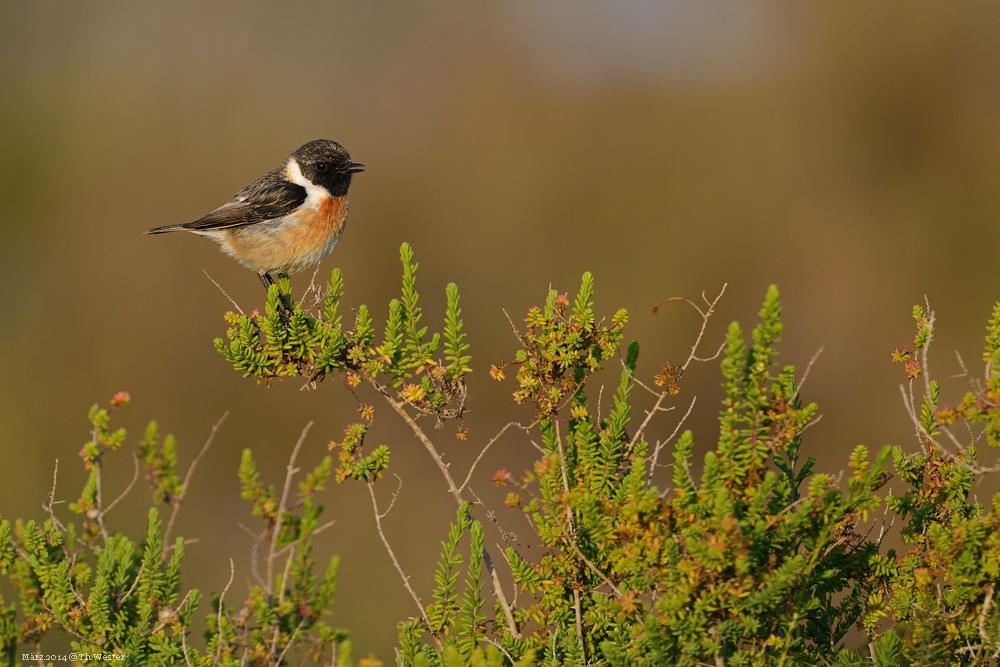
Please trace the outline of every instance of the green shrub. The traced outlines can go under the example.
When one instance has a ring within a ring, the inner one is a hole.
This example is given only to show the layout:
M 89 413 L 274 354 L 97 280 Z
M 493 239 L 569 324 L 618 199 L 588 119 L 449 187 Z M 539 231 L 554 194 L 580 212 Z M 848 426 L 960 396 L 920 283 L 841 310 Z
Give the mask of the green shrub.
M 402 245 L 403 287 L 380 330 L 363 304 L 348 327 L 339 313 L 344 281 L 336 269 L 324 294 L 309 293 L 283 317 L 280 298 L 290 298 L 288 280 L 270 288 L 264 314 L 226 314 L 229 331 L 214 345 L 235 369 L 260 382 L 297 375 L 313 386 L 336 372 L 352 387 L 366 386 L 409 426 L 438 468 L 458 511 L 442 549 L 429 602 L 416 595 L 384 529 L 377 491 L 390 462 L 390 446 L 364 443 L 376 406 L 362 403 L 333 460 L 328 456 L 298 487 L 297 498 L 290 499 L 297 444 L 280 491 L 263 483 L 248 450 L 238 470 L 243 494 L 263 523 L 254 548 L 265 565 L 240 612 L 215 595 L 207 620 L 206 642 L 194 648 L 188 640 L 199 597 L 195 590 L 181 595 L 182 539 L 165 548 L 155 508 L 143 542 L 108 532 L 101 492 L 101 457 L 123 445 L 125 432 L 110 430 L 108 411 L 92 410 L 93 436 L 81 454 L 91 477 L 72 510 L 83 516 L 80 530 L 56 518 L 52 489 L 44 524 L 0 522 L 0 565 L 21 595 L 0 614 L 0 639 L 9 662 L 16 662 L 54 627 L 66 630 L 78 652 L 117 652 L 140 664 L 285 664 L 291 659 L 351 665 L 348 637 L 322 620 L 333 600 L 338 560 L 321 569 L 310 554 L 322 507 L 316 501 L 328 479 L 367 485 L 380 538 L 415 604 L 413 617 L 400 623 L 397 665 L 996 665 L 1000 654 L 1000 615 L 993 597 L 1000 574 L 1000 516 L 969 497 L 975 479 L 999 469 L 978 464 L 976 444 L 1000 445 L 1000 303 L 989 321 L 983 375 L 956 408 L 939 405 L 940 387 L 925 372 L 935 324 L 930 308 L 915 308 L 916 336 L 891 356 L 906 372 L 906 408 L 913 421 L 918 450 L 854 448 L 842 476 L 814 473 L 815 460 L 799 456 L 805 431 L 818 417 L 818 407 L 802 397 L 802 374 L 774 364 L 782 331 L 780 293 L 772 286 L 749 336 L 734 322 L 715 356 L 702 357 L 701 347 L 718 300 L 688 301 L 702 315 L 701 329 L 684 363 L 663 365 L 649 382 L 639 370 L 639 343 L 623 344 L 628 315 L 623 309 L 602 320 L 593 305 L 594 279 L 585 273 L 575 299 L 552 289 L 515 332 L 519 347 L 510 363 L 492 365 L 489 374 L 499 382 L 512 375 L 513 398 L 534 407 L 531 423 L 512 423 L 480 445 L 483 453 L 509 430 L 538 445 L 537 461 L 520 475 L 498 470 L 492 481 L 507 490 L 507 511 L 524 512 L 544 550 L 530 557 L 511 545 L 497 553 L 488 549 L 480 517 L 490 513 L 467 487 L 483 454 L 460 481 L 446 463 L 439 434 L 424 427 L 454 422 L 458 441 L 469 439 L 464 417 L 470 359 L 456 285 L 446 286 L 446 317 L 439 333 L 423 324 L 412 250 Z M 693 434 L 682 426 L 696 403 L 681 396 L 687 367 L 720 357 L 725 391 L 717 440 L 698 464 Z M 175 443 L 150 425 L 136 461 L 153 483 L 154 502 L 171 510 L 168 533 L 195 469 L 180 481 Z M 618 369 L 618 386 L 606 416 L 591 395 L 594 374 L 602 369 Z M 674 418 L 666 440 L 646 440 L 652 420 Z M 650 393 L 653 406 L 639 419 L 632 415 L 636 392 Z M 882 545 L 896 523 L 905 548 L 900 554 Z M 907 485 L 901 495 L 881 495 L 893 475 Z M 655 471 L 673 468 L 669 488 L 653 485 Z

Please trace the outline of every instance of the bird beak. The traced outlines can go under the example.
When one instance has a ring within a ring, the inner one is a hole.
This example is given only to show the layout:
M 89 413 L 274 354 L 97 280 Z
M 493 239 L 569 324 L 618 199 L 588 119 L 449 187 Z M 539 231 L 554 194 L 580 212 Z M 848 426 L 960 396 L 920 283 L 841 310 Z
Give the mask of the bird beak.
M 346 168 L 342 169 L 342 173 L 355 173 L 364 171 L 364 165 L 359 163 L 355 163 L 351 162 Z

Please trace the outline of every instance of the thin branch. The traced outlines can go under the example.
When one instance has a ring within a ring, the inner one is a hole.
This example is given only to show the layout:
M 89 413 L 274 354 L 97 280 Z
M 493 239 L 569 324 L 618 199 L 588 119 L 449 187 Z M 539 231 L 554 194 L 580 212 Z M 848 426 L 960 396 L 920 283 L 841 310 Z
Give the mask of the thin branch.
M 392 397 L 387 389 L 372 378 L 368 378 L 371 384 L 410 427 L 414 434 L 422 443 L 438 467 L 448 486 L 449 491 L 459 505 L 465 501 L 461 492 L 455 483 L 446 464 L 432 442 L 413 418 L 405 409 L 404 403 L 397 401 Z M 504 612 L 506 618 L 508 629 L 514 638 L 520 638 L 510 605 L 508 603 L 489 551 L 484 548 L 483 555 L 484 564 L 490 574 L 494 592 Z
M 269 602 L 273 601 L 273 587 L 274 583 L 273 572 L 276 548 L 287 506 L 288 497 L 293 476 L 298 471 L 294 466 L 300 449 L 314 422 L 310 421 L 304 428 L 293 450 L 286 468 L 286 478 L 278 511 L 270 542 L 267 566 L 267 590 Z
M 459 489 L 450 474 L 449 468 L 434 445 L 414 419 L 405 409 L 405 403 L 394 399 L 385 387 L 370 379 L 371 383 L 383 396 L 389 404 L 404 420 L 424 446 L 438 467 L 448 486 L 449 491 L 460 505 L 464 500 Z
M 46 503 L 45 508 L 51 515 L 55 501 L 54 501 L 57 485 L 57 480 L 59 465 L 58 457 L 55 461 L 52 486 L 51 490 Z
M 193 667 L 188 652 L 186 642 L 186 636 L 187 632 L 185 631 L 181 633 L 182 643 L 182 650 L 187 667 Z
M 936 444 L 933 438 L 924 430 L 916 413 L 916 409 L 914 403 L 914 394 L 912 388 L 912 381 L 911 379 L 909 392 L 904 385 L 900 385 L 900 391 L 904 401 L 904 405 L 910 418 L 914 425 L 916 434 L 923 453 L 926 454 L 928 450 L 925 442 L 929 441 Z
M 801 393 L 801 391 L 816 361 L 826 348 L 822 345 L 810 359 L 807 365 L 802 377 L 797 384 L 795 397 L 797 398 Z
M 56 458 L 53 475 L 53 484 L 49 495 L 43 504 L 43 508 L 48 514 L 53 523 L 64 533 L 67 531 L 64 525 L 56 516 L 54 510 L 54 506 L 58 503 L 54 500 L 56 491 L 59 462 Z
M 978 620 L 978 630 L 984 644 L 990 641 L 985 629 L 985 623 L 995 590 L 995 583 L 991 583 L 987 588 L 987 591 Z
M 621 598 L 623 594 L 621 590 L 613 583 L 607 575 L 603 572 L 583 554 L 579 547 L 574 541 L 570 543 L 578 557 L 607 585 L 611 588 L 617 598 Z
M 337 519 L 333 519 L 317 528 L 310 533 L 310 536 L 314 536 L 332 527 L 337 524 Z M 277 556 L 280 557 L 297 545 L 299 541 L 298 540 L 278 551 Z
M 726 346 L 726 341 L 723 341 L 718 348 L 714 354 L 710 357 L 692 357 L 692 361 L 704 362 L 708 362 L 716 360 L 723 352 Z
M 109 538 L 108 532 L 104 523 L 103 512 L 103 503 L 102 474 L 102 463 L 99 455 L 97 459 L 94 463 L 95 468 L 96 486 L 96 519 L 105 544 Z
M 190 465 L 187 472 L 179 496 L 174 500 L 172 511 L 165 530 L 163 541 L 164 549 L 163 554 L 165 555 L 170 541 L 170 537 L 180 508 L 188 492 L 194 472 L 198 464 L 205 455 L 212 443 L 217 432 L 229 415 L 227 410 L 213 426 L 209 435 L 201 450 Z
M 245 315 L 244 311 L 240 307 L 213 278 L 209 275 L 207 271 L 203 269 L 203 272 L 206 276 L 232 304 L 240 313 L 241 315 Z
M 935 312 L 931 310 L 928 297 L 925 294 L 925 301 L 928 335 L 927 340 L 921 352 L 921 362 L 925 388 L 925 394 L 929 400 L 931 395 L 929 364 L 929 348 L 934 339 Z
M 483 634 L 483 638 L 488 642 L 494 646 L 504 654 L 510 662 L 511 665 L 516 665 L 517 661 L 513 657 L 506 649 L 497 642 L 489 637 Z
M 278 607 L 283 603 L 291 566 L 293 561 L 295 548 L 300 544 L 298 540 L 290 545 L 292 548 L 286 559 L 285 567 L 282 576 L 281 587 L 278 593 Z
M 404 584 L 405 588 L 410 594 L 418 608 L 423 621 L 428 629 L 430 629 L 430 622 L 425 609 L 419 597 L 411 586 L 409 579 L 402 568 L 384 532 L 381 521 L 385 514 L 380 514 L 372 482 L 368 482 L 367 485 L 371 499 L 376 523 L 376 527 L 383 544 Z
M 380 518 L 383 518 L 389 514 L 393 508 L 395 503 L 401 492 L 402 487 L 403 483 L 401 476 L 395 475 L 398 481 L 397 489 L 393 492 L 392 498 L 389 505 L 386 510 L 382 514 Z
M 600 425 L 602 422 L 601 415 L 602 409 L 602 402 L 605 385 L 602 383 L 600 387 L 598 396 L 596 412 L 596 424 Z
M 652 409 L 648 410 L 644 420 L 636 431 L 629 443 L 626 449 L 630 452 L 641 438 L 645 429 L 656 413 L 662 411 L 666 412 L 674 409 L 673 407 L 665 409 L 659 407 L 669 394 L 667 391 L 663 391 L 658 396 L 657 400 Z
M 529 432 L 528 428 L 517 422 L 509 422 L 485 445 L 473 463 L 464 481 L 458 490 L 460 494 L 467 486 L 477 466 L 490 447 L 511 427 L 517 427 L 526 432 Z
M 275 667 L 280 666 L 285 655 L 293 644 L 298 634 L 306 620 L 304 617 L 295 629 L 290 637 L 288 642 L 275 662 Z
M 140 562 L 140 566 L 137 572 L 134 580 L 128 591 L 118 601 L 116 605 L 120 607 L 131 595 L 136 589 L 138 585 L 143 572 L 143 567 Z
M 100 513 L 104 515 L 111 511 L 119 502 L 125 498 L 135 485 L 139 477 L 140 472 L 139 459 L 137 454 L 133 453 L 134 465 L 134 475 L 131 481 L 123 492 L 106 508 Z
M 671 297 L 662 301 L 649 309 L 655 315 L 660 307 L 667 303 L 675 301 L 684 301 L 693 307 L 702 318 L 702 325 L 687 359 L 680 369 L 685 371 L 692 361 L 706 361 L 711 360 L 718 356 L 721 352 L 722 348 L 713 357 L 706 359 L 701 359 L 696 356 L 698 348 L 704 336 L 707 326 L 708 321 L 713 314 L 716 307 L 726 290 L 728 283 L 725 283 L 722 287 L 719 293 L 713 300 L 709 301 L 703 290 L 701 296 L 706 305 L 706 310 L 704 310 L 691 300 L 685 297 Z
M 697 350 L 702 340 L 707 327 L 708 321 L 713 314 L 716 307 L 726 290 L 728 283 L 725 283 L 718 294 L 715 299 L 709 302 L 703 290 L 702 297 L 707 305 L 707 310 L 703 312 L 697 307 L 698 312 L 702 314 L 702 325 L 689 354 L 689 357 L 682 366 L 682 371 L 687 369 L 691 362 L 695 360 L 702 361 L 696 357 Z M 722 348 L 714 355 L 717 357 Z
M 657 466 L 658 458 L 662 449 L 674 439 L 691 413 L 698 397 L 694 396 L 686 412 L 676 425 L 674 430 L 668 438 L 662 441 L 658 441 L 650 460 L 650 464 L 649 471 L 647 475 L 647 487 L 651 483 L 653 475 Z
M 587 665 L 586 654 L 583 632 L 580 594 L 579 590 L 573 588 L 574 602 L 574 608 L 577 634 L 581 655 L 582 664 Z
M 231 570 L 230 577 L 227 583 L 219 597 L 217 616 L 217 631 L 219 634 L 219 639 L 215 659 L 216 664 L 220 663 L 223 644 L 224 634 L 222 626 L 222 618 L 224 606 L 224 598 L 233 582 L 235 572 L 233 559 L 230 557 L 230 568 Z
M 186 546 L 200 542 L 199 538 L 188 538 L 183 540 L 183 545 Z M 166 548 L 168 552 L 172 550 L 176 547 L 176 543 Z
M 555 435 L 560 458 L 560 466 L 564 490 L 568 497 L 569 492 L 568 473 L 565 454 L 559 420 L 553 419 Z M 582 626 L 582 618 L 579 591 L 574 588 L 574 612 L 577 632 L 583 664 L 586 664 L 586 660 Z M 571 507 L 567 506 L 565 511 L 567 524 L 569 532 L 569 541 L 575 546 L 576 536 Z
M 514 334 L 520 340 L 521 336 L 509 313 L 505 309 L 501 309 L 509 323 Z
M 560 465 L 564 491 L 568 496 L 570 489 L 568 479 L 568 471 L 566 465 L 566 460 L 561 433 L 560 423 L 557 419 L 553 419 L 555 434 L 560 460 Z M 566 507 L 566 521 L 571 535 L 575 540 L 575 529 L 573 520 L 572 507 Z
M 263 578 L 260 574 L 258 565 L 259 559 L 259 547 L 266 533 L 266 529 L 259 534 L 255 533 L 242 523 L 236 524 L 249 535 L 254 540 L 251 550 L 251 573 L 254 579 L 261 588 L 266 590 L 267 585 Z

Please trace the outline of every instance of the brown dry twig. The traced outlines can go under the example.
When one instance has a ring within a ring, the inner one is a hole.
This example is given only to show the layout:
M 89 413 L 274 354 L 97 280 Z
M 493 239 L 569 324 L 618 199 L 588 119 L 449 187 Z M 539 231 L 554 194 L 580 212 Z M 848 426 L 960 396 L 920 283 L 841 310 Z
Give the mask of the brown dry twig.
M 210 447 L 219 429 L 230 414 L 227 410 L 213 426 L 207 439 L 199 453 L 192 462 L 189 467 L 182 485 L 180 494 L 172 501 L 173 508 L 164 532 L 163 543 L 163 557 L 171 549 L 170 538 L 179 510 L 189 490 L 195 469 Z
M 400 485 L 395 493 L 388 509 L 384 512 L 380 512 L 374 490 L 373 482 L 368 482 L 367 487 L 371 498 L 377 531 L 385 548 L 391 559 L 395 568 L 400 576 L 406 589 L 409 593 L 417 606 L 425 626 L 430 628 L 430 622 L 425 609 L 419 597 L 410 584 L 410 578 L 402 568 L 385 534 L 382 524 L 382 520 L 392 508 L 401 487 L 401 479 Z M 435 637 L 439 648 L 441 648 L 440 641 Z
M 383 397 L 411 429 L 433 460 L 444 478 L 451 494 L 458 504 L 464 503 L 462 491 L 455 483 L 450 473 L 448 464 L 444 462 L 443 458 L 433 443 L 413 417 L 406 410 L 407 403 L 395 399 L 386 387 L 378 382 L 374 378 L 368 377 L 369 382 Z M 483 560 L 491 579 L 495 595 L 503 610 L 507 624 L 508 629 L 514 637 L 519 638 L 520 634 L 515 623 L 512 610 L 506 598 L 492 558 L 488 549 L 484 547 L 483 554 Z

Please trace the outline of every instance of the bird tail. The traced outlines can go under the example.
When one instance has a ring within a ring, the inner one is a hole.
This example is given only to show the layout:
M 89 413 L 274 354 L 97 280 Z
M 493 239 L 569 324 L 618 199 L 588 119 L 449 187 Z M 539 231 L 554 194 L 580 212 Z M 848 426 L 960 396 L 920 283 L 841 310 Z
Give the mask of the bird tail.
M 153 228 L 146 231 L 145 234 L 159 234 L 177 231 L 185 230 L 185 225 L 170 225 Z

